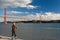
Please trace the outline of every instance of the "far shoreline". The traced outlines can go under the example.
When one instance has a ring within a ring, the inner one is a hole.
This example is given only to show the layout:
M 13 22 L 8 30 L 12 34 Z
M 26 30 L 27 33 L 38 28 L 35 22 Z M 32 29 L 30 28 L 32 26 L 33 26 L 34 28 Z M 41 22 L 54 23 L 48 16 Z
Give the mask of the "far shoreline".
M 15 21 L 14 22 L 15 22 L 18 23 L 60 23 L 60 20 L 56 20 L 44 21 L 36 20 L 33 20 L 29 21 Z M 14 23 L 11 21 L 7 21 L 7 23 Z M 5 22 L 0 22 L 0 23 L 4 23 Z

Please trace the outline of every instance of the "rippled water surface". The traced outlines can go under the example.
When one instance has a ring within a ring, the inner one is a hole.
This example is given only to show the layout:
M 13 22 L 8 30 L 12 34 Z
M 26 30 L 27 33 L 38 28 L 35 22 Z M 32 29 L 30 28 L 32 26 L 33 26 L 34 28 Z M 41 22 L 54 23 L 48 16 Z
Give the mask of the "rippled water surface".
M 24 39 L 22 40 L 60 40 L 60 23 L 16 23 L 17 29 L 16 31 L 17 37 L 22 38 Z M 12 36 L 11 35 L 11 29 L 12 23 L 8 23 L 7 25 L 4 25 L 4 23 L 0 23 L 0 35 Z

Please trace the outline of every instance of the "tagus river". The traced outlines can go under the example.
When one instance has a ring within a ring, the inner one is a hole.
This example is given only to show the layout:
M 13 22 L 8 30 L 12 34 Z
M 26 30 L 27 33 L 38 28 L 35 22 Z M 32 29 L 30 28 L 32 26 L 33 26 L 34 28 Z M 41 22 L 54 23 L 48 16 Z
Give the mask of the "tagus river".
M 16 23 L 17 29 L 16 31 L 17 37 L 22 38 L 24 40 L 60 40 L 60 23 Z M 11 29 L 12 23 L 8 23 L 7 25 L 4 25 L 4 23 L 0 23 L 0 35 L 11 36 Z

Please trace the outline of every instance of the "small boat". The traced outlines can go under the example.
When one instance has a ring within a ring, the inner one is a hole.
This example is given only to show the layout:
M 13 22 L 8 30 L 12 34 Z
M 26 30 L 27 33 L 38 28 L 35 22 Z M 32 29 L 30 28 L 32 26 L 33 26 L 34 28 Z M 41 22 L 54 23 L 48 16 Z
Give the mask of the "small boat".
M 23 40 L 23 39 L 11 37 L 4 36 L 0 36 L 0 40 Z

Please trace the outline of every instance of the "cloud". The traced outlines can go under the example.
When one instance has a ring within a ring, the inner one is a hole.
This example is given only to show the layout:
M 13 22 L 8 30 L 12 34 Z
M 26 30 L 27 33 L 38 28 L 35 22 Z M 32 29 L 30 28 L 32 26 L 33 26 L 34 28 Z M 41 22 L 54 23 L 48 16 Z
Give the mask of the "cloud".
M 27 9 L 32 9 L 37 7 L 38 6 L 29 5 L 25 7 L 29 8 Z
M 48 12 L 43 13 L 45 14 L 37 13 L 34 15 L 35 14 L 30 14 L 24 17 L 28 18 L 26 17 L 28 17 L 32 20 L 46 20 L 44 21 L 51 20 L 60 20 L 60 13 Z
M 18 15 L 25 14 L 29 14 L 29 12 L 25 12 L 15 11 L 7 11 L 7 14 L 11 15 L 10 14 L 14 15 L 14 14 Z
M 3 22 L 4 21 L 3 18 L 0 18 L 0 22 Z
M 21 16 L 21 17 L 26 19 L 27 20 L 42 20 L 46 21 L 49 20 L 47 21 L 52 20 L 60 20 L 60 14 L 58 13 L 50 12 L 46 12 L 43 14 L 39 13 L 33 14 L 29 14 L 25 16 Z
M 50 18 L 50 20 L 60 20 L 60 13 L 48 12 L 45 13 L 48 18 Z
M 0 4 L 1 6 L 0 7 L 9 7 L 7 6 L 14 7 L 25 7 L 31 9 L 35 8 L 37 7 L 29 4 L 32 3 L 32 0 L 0 0 Z
M 54 13 L 54 12 L 46 12 L 42 14 L 41 13 L 36 13 L 36 14 L 28 14 L 24 16 L 14 16 L 14 15 L 13 16 L 9 16 L 9 17 L 17 17 L 17 18 L 7 18 L 8 21 L 14 21 L 15 20 L 15 21 L 21 21 L 25 19 L 25 22 L 26 20 L 44 20 L 44 21 L 47 21 L 47 20 L 60 20 L 60 13 Z M 17 11 L 15 12 L 15 11 L 12 12 L 11 13 L 19 14 L 20 12 L 18 12 Z M 22 19 L 17 19 L 17 18 L 22 18 Z M 0 22 L 2 19 L 0 18 Z M 21 12 L 24 13 L 24 12 Z M 26 12 L 26 13 L 28 13 Z M 23 19 L 23 18 L 25 18 Z
M 21 14 L 23 12 L 13 11 L 7 11 L 7 14 Z

